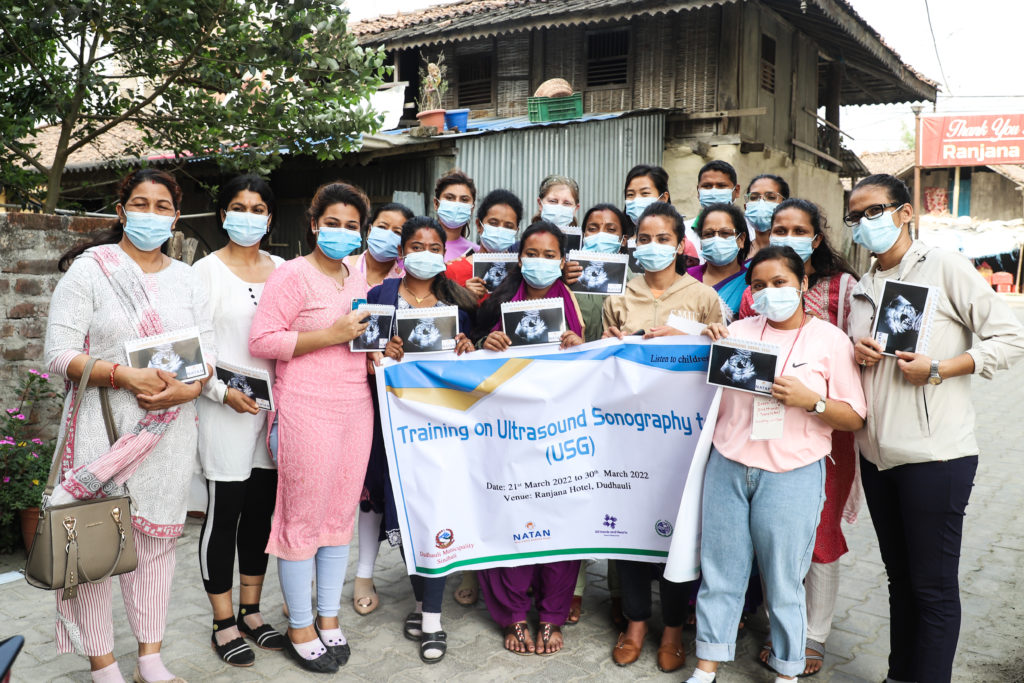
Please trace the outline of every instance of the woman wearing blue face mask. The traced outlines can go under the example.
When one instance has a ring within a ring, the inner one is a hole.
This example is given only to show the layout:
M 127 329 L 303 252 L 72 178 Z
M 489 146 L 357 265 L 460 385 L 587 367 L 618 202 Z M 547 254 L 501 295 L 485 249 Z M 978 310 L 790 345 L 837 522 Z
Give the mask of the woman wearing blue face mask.
M 360 254 L 351 254 L 342 260 L 352 273 L 365 277 L 368 287 L 376 286 L 388 277 L 401 277 L 402 269 L 398 261 L 398 250 L 402 225 L 413 216 L 413 212 L 403 204 L 392 202 L 380 206 L 371 215 L 366 232 L 366 249 Z
M 401 278 L 390 278 L 367 293 L 367 303 L 392 305 L 399 309 L 427 308 L 454 305 L 459 307 L 459 333 L 456 338 L 455 354 L 471 352 L 474 348 L 467 336 L 476 305 L 475 299 L 469 292 L 445 277 L 444 256 L 446 233 L 434 219 L 420 215 L 403 224 L 399 252 L 405 263 L 405 272 Z M 415 608 L 406 617 L 403 629 L 406 637 L 420 642 L 420 658 L 427 663 L 436 663 L 444 657 L 447 647 L 447 635 L 441 625 L 441 610 L 446 578 L 425 578 L 411 574 L 410 578 L 416 603 Z M 366 542 L 360 537 L 360 554 L 365 546 L 372 544 L 371 551 L 375 558 L 380 537 L 386 538 L 391 545 L 401 547 L 397 508 L 393 497 L 380 421 L 375 418 L 372 448 L 366 475 L 364 496 L 384 512 L 376 527 L 365 528 L 361 523 L 359 532 L 370 537 Z M 404 355 L 402 339 L 395 334 L 388 342 L 384 355 L 400 362 Z M 379 412 L 376 394 L 372 393 L 375 413 Z M 382 335 L 389 335 L 389 330 L 382 330 Z
M 351 305 L 367 295 L 366 279 L 352 274 L 342 260 L 361 244 L 360 232 L 370 207 L 362 190 L 341 181 L 319 187 L 310 205 L 307 241 L 314 251 L 282 264 L 268 279 L 250 331 L 249 348 L 254 357 L 274 359 L 278 480 L 276 507 L 266 552 L 278 557 L 278 572 L 290 622 L 284 649 L 301 668 L 316 672 L 334 672 L 347 661 L 350 650 L 338 619 L 349 548 L 372 440 L 373 415 L 365 354 L 351 353 L 347 343 L 366 330 L 365 316 Z M 311 609 L 311 586 L 315 571 L 317 579 L 317 617 Z
M 744 209 L 746 221 L 749 228 L 748 235 L 751 245 L 747 255 L 749 260 L 761 249 L 769 246 L 769 238 L 772 222 L 772 216 L 778 204 L 790 197 L 790 189 L 788 184 L 781 176 L 770 174 L 760 174 L 751 180 L 746 191 Z
M 217 378 L 210 379 L 197 406 L 199 430 L 198 454 L 208 493 L 207 511 L 200 537 L 199 569 L 213 610 L 214 648 L 223 661 L 235 666 L 249 666 L 256 657 L 242 636 L 249 636 L 263 649 L 282 650 L 284 636 L 262 621 L 259 604 L 268 558 L 265 551 L 276 497 L 277 471 L 267 447 L 267 413 L 260 412 L 253 398 Z M 260 250 L 260 240 L 268 234 L 276 209 L 274 194 L 266 181 L 252 174 L 234 178 L 223 186 L 218 197 L 219 214 L 229 239 L 228 245 L 196 262 L 192 267 L 210 293 L 207 310 L 213 321 L 220 360 L 237 367 L 266 369 L 273 383 L 274 363 L 251 356 L 248 346 L 250 328 L 267 279 L 284 260 Z M 231 605 L 236 546 L 241 587 L 237 622 Z
M 623 249 L 633 230 L 632 222 L 628 218 L 619 208 L 611 204 L 598 204 L 588 210 L 583 219 L 583 230 L 582 251 L 611 254 L 619 253 Z M 608 297 L 594 294 L 574 293 L 581 309 L 586 329 L 585 341 L 589 342 L 601 339 L 603 331 L 602 311 L 605 301 Z M 565 282 L 570 285 L 577 280 L 583 269 L 576 261 L 568 261 L 565 270 Z M 631 279 L 637 275 L 627 270 L 627 276 Z
M 635 232 L 635 226 L 645 209 L 654 202 L 672 203 L 668 188 L 669 174 L 660 166 L 642 164 L 633 167 L 627 174 L 624 187 L 625 213 L 630 221 L 630 232 Z
M 122 495 L 129 490 L 136 505 L 131 509 L 138 568 L 117 578 L 139 657 L 134 676 L 135 680 L 166 680 L 175 678 L 162 662 L 161 651 L 175 565 L 175 546 L 186 521 L 186 502 L 197 444 L 196 403 L 206 379 L 185 384 L 163 369 L 129 367 L 124 343 L 192 327 L 199 328 L 207 363 L 215 365 L 217 348 L 207 308 L 205 287 L 192 269 L 160 252 L 178 218 L 182 192 L 173 176 L 151 167 L 129 173 L 121 183 L 116 209 L 119 221 L 94 242 L 76 246 L 58 261 L 63 274 L 50 301 L 44 353 L 50 373 L 62 376 L 74 387 L 66 396 L 61 431 L 74 430 L 66 449 L 54 463 L 60 480 L 48 503 L 58 505 L 102 495 Z M 62 591 L 56 592 L 56 643 L 59 653 L 71 653 L 73 646 L 88 657 L 93 681 L 123 680 L 114 657 L 111 578 L 79 585 L 75 599 L 62 600 Z M 120 438 L 112 444 L 103 425 L 106 402 Z M 77 391 L 85 391 L 77 416 L 69 415 Z M 78 388 L 89 361 L 94 361 L 84 388 Z
M 690 268 L 687 272 L 700 282 L 713 287 L 729 310 L 728 320 L 734 319 L 738 314 L 746 284 L 744 280 L 746 254 L 749 246 L 748 235 L 742 212 L 734 204 L 712 204 L 702 212 L 695 223 L 695 229 L 701 239 L 701 251 L 706 263 Z
M 532 222 L 544 220 L 560 228 L 564 228 L 577 225 L 576 214 L 580 205 L 578 184 L 571 178 L 559 175 L 549 175 L 542 181 L 538 193 L 538 213 L 533 217 Z
M 513 252 L 517 246 L 519 225 L 523 214 L 522 202 L 511 192 L 502 188 L 488 193 L 481 202 L 477 215 L 477 233 L 480 244 L 479 253 L 492 253 Z M 487 296 L 488 289 L 482 278 L 473 277 L 473 253 L 449 263 L 446 274 L 449 279 L 465 287 L 480 300 Z
M 861 498 L 856 480 L 856 458 L 852 433 L 835 431 L 832 440 L 832 458 L 826 461 L 826 499 L 817 531 L 812 562 L 805 581 L 807 604 L 807 642 L 805 675 L 814 674 L 822 668 L 826 640 L 829 636 L 839 587 L 839 560 L 848 550 L 841 528 L 842 519 L 855 520 Z M 856 275 L 844 259 L 832 250 L 827 238 L 827 220 L 818 206 L 806 200 L 791 197 L 778 205 L 774 213 L 770 233 L 771 246 L 792 248 L 803 261 L 809 285 L 803 297 L 803 306 L 806 313 L 845 330 L 849 314 L 852 290 L 856 284 Z M 748 287 L 741 306 L 741 317 L 756 316 L 751 291 Z M 771 642 L 767 641 L 760 651 L 760 659 L 766 663 L 771 650 Z
M 450 262 L 469 253 L 478 251 L 479 247 L 468 239 L 471 220 L 476 199 L 476 188 L 472 179 L 461 171 L 455 169 L 441 176 L 436 182 L 434 192 L 434 208 L 439 222 L 446 232 L 447 237 L 445 255 L 445 263 Z
M 776 345 L 780 351 L 770 398 L 728 388 L 723 391 L 704 483 L 701 549 L 702 584 L 697 598 L 697 668 L 687 683 L 711 683 L 720 662 L 734 659 L 737 628 L 755 553 L 766 592 L 772 643 L 766 663 L 781 679 L 792 680 L 805 671 L 806 637 L 804 579 L 811 561 L 815 533 L 825 496 L 825 457 L 831 453 L 833 430 L 854 431 L 863 427 L 866 408 L 851 344 L 840 329 L 805 313 L 801 299 L 808 286 L 802 260 L 789 247 L 768 247 L 752 260 L 746 276 L 754 292 L 757 317 L 736 321 L 728 327 L 715 323 L 703 333 L 716 341 L 727 337 Z M 781 424 L 759 422 L 754 404 L 765 400 L 782 409 Z
M 697 281 L 682 269 L 683 218 L 670 204 L 657 202 L 648 206 L 639 219 L 636 256 L 645 271 L 643 276 L 631 279 L 622 297 L 608 297 L 603 310 L 604 337 L 619 337 L 643 332 L 645 338 L 682 333 L 666 324 L 671 313 L 675 313 L 705 325 L 723 320 L 721 301 L 713 289 Z M 675 671 L 685 664 L 685 655 L 682 633 L 692 583 L 676 583 L 663 578 L 664 565 L 630 561 L 617 561 L 623 613 L 627 623 L 625 631 L 620 634 L 612 652 L 614 662 L 621 667 L 629 665 L 639 660 L 652 612 L 651 581 L 657 579 L 660 583 L 664 629 L 657 657 L 657 666 L 663 671 Z
M 1024 332 L 1014 313 L 981 277 L 969 260 L 954 252 L 930 247 L 912 239 L 908 228 L 914 214 L 908 187 L 895 176 L 880 174 L 862 179 L 850 193 L 846 223 L 854 228 L 853 239 L 877 258 L 854 289 L 848 331 L 863 369 L 861 379 L 870 409 L 866 428 L 856 434 L 864 490 L 888 579 L 890 598 L 890 629 L 889 679 L 903 681 L 950 681 L 961 621 L 958 569 L 964 518 L 978 464 L 970 375 L 989 378 L 1024 358 Z M 933 288 L 940 301 L 931 318 L 927 354 L 898 350 L 896 357 L 882 356 L 879 344 L 872 337 L 872 324 L 879 311 L 884 284 L 891 279 Z

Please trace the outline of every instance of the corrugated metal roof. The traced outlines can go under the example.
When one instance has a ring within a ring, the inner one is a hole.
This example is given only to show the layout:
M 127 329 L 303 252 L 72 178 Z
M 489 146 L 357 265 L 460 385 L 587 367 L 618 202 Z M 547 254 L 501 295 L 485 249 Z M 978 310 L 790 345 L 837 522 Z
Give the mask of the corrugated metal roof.
M 606 202 L 621 206 L 625 174 L 633 166 L 640 163 L 661 165 L 664 145 L 665 112 L 653 112 L 628 116 L 615 115 L 589 119 L 585 125 L 535 126 L 528 129 L 506 127 L 501 135 L 467 135 L 456 140 L 456 166 L 472 176 L 481 196 L 494 189 L 508 189 L 523 200 L 527 222 L 536 212 L 536 194 L 542 180 L 552 173 L 575 178 L 582 190 L 580 220 L 583 211 L 597 203 Z
M 591 113 L 584 114 L 581 118 L 560 121 L 544 122 L 531 122 L 527 115 L 511 117 L 494 117 L 469 119 L 466 132 L 454 134 L 449 133 L 434 137 L 434 139 L 452 139 L 511 129 L 518 129 L 551 126 L 571 125 L 583 122 L 612 119 L 637 113 L 641 110 L 630 111 Z M 405 136 L 412 129 L 404 128 L 384 132 L 376 137 L 385 138 L 391 136 Z

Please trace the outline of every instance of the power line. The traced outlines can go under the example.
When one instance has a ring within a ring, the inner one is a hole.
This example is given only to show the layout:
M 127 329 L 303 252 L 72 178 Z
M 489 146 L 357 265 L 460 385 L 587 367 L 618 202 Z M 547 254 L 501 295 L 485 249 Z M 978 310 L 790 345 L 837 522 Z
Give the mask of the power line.
M 925 9 L 934 49 L 940 72 L 947 89 L 952 96 L 951 88 L 949 86 L 949 80 L 945 74 L 939 52 L 932 22 L 928 0 L 924 0 Z

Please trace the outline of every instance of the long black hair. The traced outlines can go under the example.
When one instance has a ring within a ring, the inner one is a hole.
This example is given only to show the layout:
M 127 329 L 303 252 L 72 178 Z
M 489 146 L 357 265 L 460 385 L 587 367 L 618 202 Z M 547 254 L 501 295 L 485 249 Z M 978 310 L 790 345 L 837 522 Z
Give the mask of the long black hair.
M 779 189 L 779 192 L 785 200 L 791 196 L 790 187 L 787 181 L 778 175 L 767 173 L 763 173 L 752 178 L 748 184 L 746 191 L 748 195 L 753 184 L 762 179 L 766 179 L 774 182 Z
M 812 252 L 809 262 L 813 270 L 809 277 L 809 287 L 813 287 L 817 282 L 824 278 L 828 278 L 840 273 L 846 273 L 855 278 L 860 277 L 847 261 L 831 247 L 826 232 L 828 225 L 826 216 L 817 204 L 801 198 L 789 198 L 780 203 L 773 213 L 773 219 L 780 211 L 788 209 L 798 209 L 807 215 L 814 231 L 814 236 L 820 236 L 821 240 L 819 244 Z
M 890 202 L 900 202 L 901 205 L 908 204 L 912 204 L 911 194 L 907 185 L 897 177 L 890 174 L 875 174 L 866 177 L 859 181 L 851 190 L 854 191 L 865 186 L 876 186 L 884 188 L 889 196 Z
M 584 238 L 586 237 L 585 230 L 590 217 L 594 212 L 601 211 L 609 211 L 613 213 L 619 221 L 623 236 L 630 237 L 635 233 L 635 227 L 632 222 L 624 212 L 619 207 L 609 203 L 600 203 L 587 210 L 581 223 Z
M 752 259 L 745 274 L 745 280 L 747 284 L 751 284 L 752 275 L 757 265 L 770 260 L 778 260 L 784 262 L 789 270 L 794 274 L 801 284 L 806 273 L 804 263 L 801 257 L 790 246 L 769 246 L 758 251 Z
M 129 173 L 122 179 L 118 194 L 118 202 L 122 207 L 127 203 L 136 187 L 144 182 L 154 182 L 165 186 L 169 191 L 175 211 L 179 210 L 183 192 L 174 177 L 163 171 L 150 167 L 146 167 Z M 124 227 L 118 217 L 109 229 L 99 234 L 96 238 L 76 245 L 63 254 L 58 262 L 58 269 L 62 272 L 66 272 L 76 258 L 89 248 L 102 245 L 119 243 L 122 239 L 124 234 Z
M 468 290 L 449 279 L 443 270 L 433 278 L 430 288 L 432 293 L 439 301 L 449 305 L 455 305 L 472 317 L 476 313 L 477 301 Z M 446 242 L 446 233 L 435 219 L 427 216 L 414 216 L 403 225 L 401 235 L 401 244 L 403 252 L 408 241 L 421 229 L 433 230 L 439 237 L 443 247 Z
M 216 205 L 216 218 L 219 224 L 223 229 L 223 221 L 221 217 L 221 212 L 226 213 L 233 199 L 242 191 L 251 191 L 259 195 L 266 206 L 269 216 L 269 222 L 266 233 L 261 240 L 261 244 L 268 243 L 270 235 L 277 221 L 276 198 L 270 185 L 266 180 L 255 174 L 244 174 L 233 178 L 222 186 L 219 190 Z
M 481 305 L 477 314 L 476 323 L 471 336 L 474 343 L 488 335 L 500 318 L 500 305 L 510 300 L 518 290 L 523 281 L 523 277 L 520 266 L 516 263 L 510 265 L 505 278 L 502 282 Z M 560 256 L 565 257 L 567 242 L 567 237 L 558 227 L 547 221 L 539 220 L 531 224 L 524 232 L 519 242 L 518 255 L 521 260 L 527 241 L 533 236 L 539 234 L 549 234 L 555 237 L 557 242 Z

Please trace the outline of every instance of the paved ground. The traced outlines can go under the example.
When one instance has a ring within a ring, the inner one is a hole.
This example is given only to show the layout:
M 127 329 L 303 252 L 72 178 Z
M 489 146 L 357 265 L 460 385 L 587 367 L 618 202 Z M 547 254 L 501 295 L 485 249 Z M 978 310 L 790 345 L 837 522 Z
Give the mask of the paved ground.
M 353 646 L 353 658 L 335 679 L 376 681 L 633 680 L 681 681 L 684 675 L 659 673 L 655 666 L 657 623 L 639 662 L 623 670 L 613 665 L 609 654 L 616 638 L 607 618 L 608 602 L 603 563 L 592 564 L 582 623 L 565 629 L 567 650 L 552 657 L 516 656 L 500 649 L 500 635 L 482 605 L 465 609 L 450 599 L 458 578 L 450 580 L 443 616 L 451 647 L 445 661 L 429 667 L 419 662 L 416 645 L 402 638 L 401 621 L 413 604 L 398 552 L 384 550 L 378 560 L 377 588 L 383 598 L 380 610 L 364 618 L 351 611 L 351 585 L 347 582 L 341 622 Z M 1024 473 L 1024 425 L 1020 408 L 1024 403 L 1024 367 L 990 381 L 976 381 L 974 389 L 982 457 L 966 520 L 961 579 L 964 618 L 954 674 L 955 681 L 1024 681 L 1024 584 L 1024 509 L 1020 494 Z M 846 530 L 851 551 L 844 559 L 839 603 L 823 672 L 816 680 L 842 682 L 883 680 L 888 650 L 887 596 L 883 571 L 866 510 L 859 524 Z M 196 553 L 199 525 L 190 522 L 178 547 L 178 563 L 164 653 L 169 668 L 190 681 L 290 681 L 309 678 L 281 654 L 258 651 L 256 666 L 240 670 L 222 664 L 209 647 L 210 612 L 198 574 Z M 23 633 L 28 642 L 14 669 L 15 681 L 89 681 L 86 661 L 74 655 L 56 656 L 53 646 L 53 597 L 18 581 L 0 585 L 0 636 Z M 739 643 L 738 660 L 722 668 L 719 681 L 771 681 L 773 676 L 752 662 L 762 635 L 755 624 Z M 119 602 L 115 597 L 116 651 L 123 674 L 130 675 L 134 666 L 134 646 Z M 273 565 L 262 605 L 268 618 L 282 629 L 281 598 Z M 0 557 L 0 572 L 23 564 L 23 557 Z M 688 674 L 695 661 L 691 655 L 685 670 Z M 350 582 L 356 565 L 353 557 L 349 573 Z M 687 633 L 692 656 L 693 633 Z M 1015 309 L 1024 320 L 1024 305 Z

